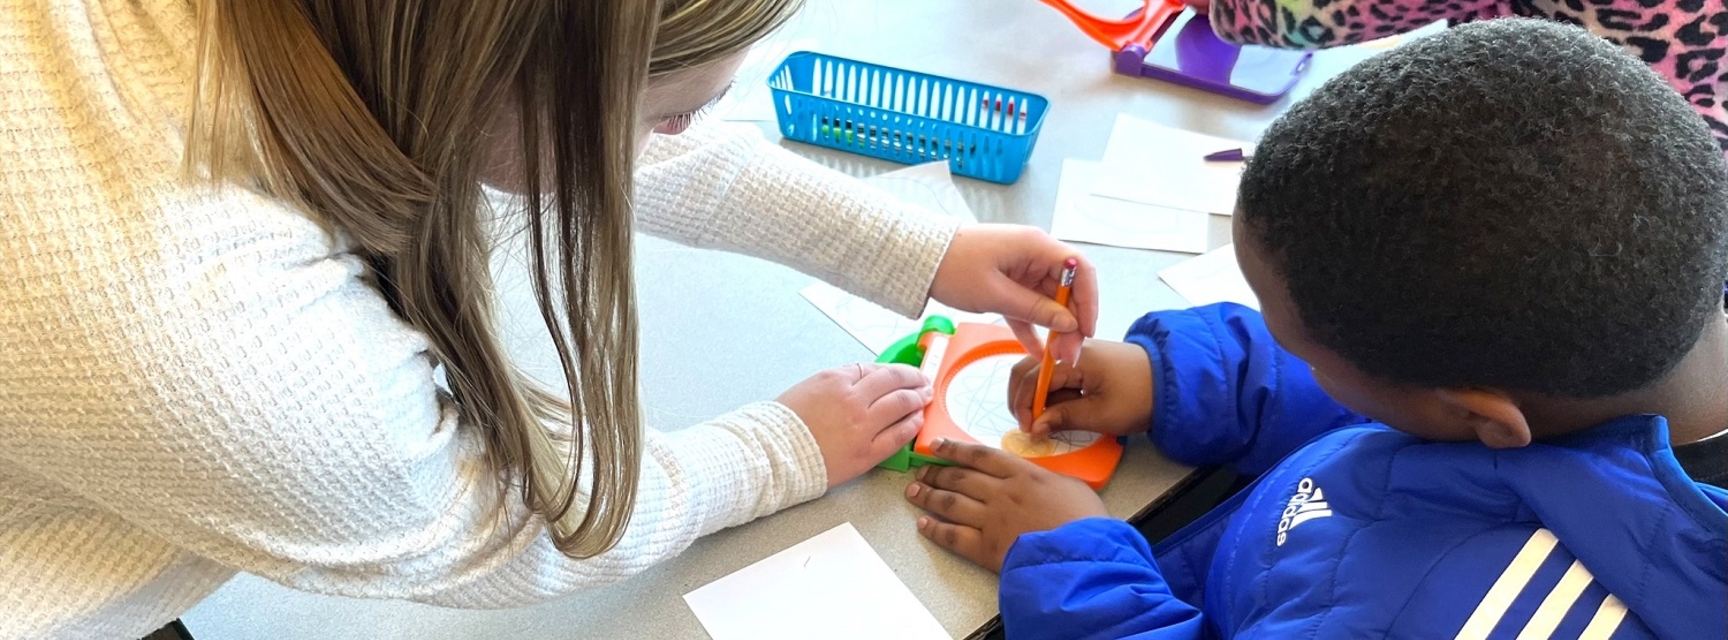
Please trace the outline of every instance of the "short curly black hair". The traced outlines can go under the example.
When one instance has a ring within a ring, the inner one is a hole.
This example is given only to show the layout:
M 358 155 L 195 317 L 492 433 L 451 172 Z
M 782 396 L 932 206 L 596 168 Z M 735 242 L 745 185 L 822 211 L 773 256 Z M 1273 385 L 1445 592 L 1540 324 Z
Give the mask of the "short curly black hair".
M 1723 278 L 1728 275 L 1728 166 L 1702 118 L 1650 68 L 1612 44 L 1575 27 L 1522 18 L 1469 23 L 1377 56 L 1330 81 L 1270 127 L 1245 170 L 1239 191 L 1238 222 L 1283 278 L 1308 336 L 1377 378 L 1431 387 L 1483 387 L 1578 398 L 1604 397 L 1641 389 L 1664 378 L 1698 340 L 1706 323 L 1723 312 Z

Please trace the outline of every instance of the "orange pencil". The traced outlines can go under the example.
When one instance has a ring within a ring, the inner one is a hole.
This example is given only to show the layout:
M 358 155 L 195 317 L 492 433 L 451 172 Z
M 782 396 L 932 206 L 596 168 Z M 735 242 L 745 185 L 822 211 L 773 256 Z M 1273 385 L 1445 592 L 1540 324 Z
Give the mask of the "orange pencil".
M 1055 360 L 1052 348 L 1056 334 L 1052 329 L 1047 338 L 1033 402 L 1032 416 L 1035 421 L 1046 409 L 1047 398 L 1055 364 Z M 1071 257 L 1065 262 L 1060 284 L 1056 294 L 1056 303 L 1066 308 L 1071 294 L 1072 284 L 1077 270 L 1078 260 Z

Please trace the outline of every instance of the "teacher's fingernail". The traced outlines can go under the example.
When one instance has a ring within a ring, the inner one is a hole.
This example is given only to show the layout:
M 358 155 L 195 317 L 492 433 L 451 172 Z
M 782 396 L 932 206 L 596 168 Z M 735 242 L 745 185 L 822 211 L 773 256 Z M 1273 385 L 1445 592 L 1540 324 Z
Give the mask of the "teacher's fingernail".
M 920 493 L 921 489 L 920 484 L 914 483 L 909 485 L 906 491 L 907 498 L 916 497 Z

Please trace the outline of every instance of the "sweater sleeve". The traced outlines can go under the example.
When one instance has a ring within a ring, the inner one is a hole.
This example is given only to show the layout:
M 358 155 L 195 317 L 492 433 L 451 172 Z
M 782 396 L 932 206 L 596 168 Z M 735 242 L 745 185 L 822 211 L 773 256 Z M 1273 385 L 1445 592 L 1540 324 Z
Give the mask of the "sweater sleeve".
M 911 318 L 920 314 L 926 303 L 929 287 L 958 222 L 901 202 L 888 194 L 801 157 L 767 141 L 753 126 L 737 123 L 701 123 L 678 136 L 655 136 L 638 168 L 636 209 L 641 230 L 687 245 L 742 253 L 788 265 Z
M 1211 0 L 1209 15 L 1214 32 L 1224 40 L 1236 43 L 1291 48 L 1322 48 L 1359 43 L 1412 31 L 1441 20 L 1473 20 L 1501 16 L 1507 11 L 1503 0 L 1298 0 Z
M 40 353 L 65 358 L 61 377 L 37 375 L 18 398 L 61 398 L 34 420 L 5 427 L 3 456 L 83 500 L 185 550 L 302 590 L 355 597 L 406 599 L 455 607 L 493 608 L 521 605 L 624 578 L 684 550 L 697 537 L 815 497 L 825 489 L 825 470 L 816 444 L 796 415 L 777 403 L 758 403 L 679 432 L 647 432 L 637 502 L 627 531 L 615 549 L 582 561 L 556 551 L 542 524 L 486 462 L 486 425 L 465 422 L 437 383 L 426 337 L 397 318 L 363 277 L 362 263 L 302 215 L 252 194 L 230 192 L 181 198 L 141 215 L 118 215 L 111 229 L 88 228 L 93 239 L 41 238 L 80 247 L 76 265 L 68 262 L 24 316 L 40 326 Z

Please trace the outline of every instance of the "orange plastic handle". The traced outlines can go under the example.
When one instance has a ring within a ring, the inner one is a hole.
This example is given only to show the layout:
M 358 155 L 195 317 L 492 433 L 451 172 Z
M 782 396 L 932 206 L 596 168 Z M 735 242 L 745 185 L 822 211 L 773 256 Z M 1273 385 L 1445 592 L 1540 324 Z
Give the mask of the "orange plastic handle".
M 1120 51 L 1135 43 L 1149 43 L 1185 5 L 1179 0 L 1144 0 L 1144 7 L 1138 15 L 1121 19 L 1111 19 L 1101 18 L 1076 7 L 1068 0 L 1041 0 L 1046 4 L 1060 11 L 1084 33 L 1113 51 Z

